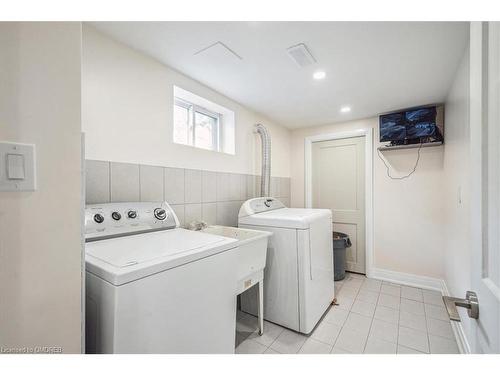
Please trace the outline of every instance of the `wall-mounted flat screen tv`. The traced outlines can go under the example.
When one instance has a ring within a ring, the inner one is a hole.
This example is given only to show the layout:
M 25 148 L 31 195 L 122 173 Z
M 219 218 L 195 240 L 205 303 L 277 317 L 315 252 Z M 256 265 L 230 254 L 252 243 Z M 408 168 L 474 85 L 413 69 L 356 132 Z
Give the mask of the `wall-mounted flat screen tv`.
M 444 142 L 444 107 L 441 105 L 425 106 L 384 114 L 379 116 L 380 136 L 380 142 L 390 142 L 395 145 L 421 143 L 440 142 Z

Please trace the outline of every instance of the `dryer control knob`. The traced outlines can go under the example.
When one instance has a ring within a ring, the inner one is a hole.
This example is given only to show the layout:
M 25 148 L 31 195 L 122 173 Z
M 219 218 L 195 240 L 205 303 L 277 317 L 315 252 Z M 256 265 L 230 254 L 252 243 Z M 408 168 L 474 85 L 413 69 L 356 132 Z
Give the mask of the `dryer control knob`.
M 112 215 L 111 215 L 113 219 L 117 221 L 121 219 L 121 215 L 120 213 L 115 211 L 116 212 L 112 212 Z
M 161 208 L 156 208 L 154 211 L 154 216 L 159 220 L 165 220 L 167 215 L 165 209 Z
M 129 210 L 127 214 L 128 218 L 133 219 L 135 219 L 137 216 L 137 212 L 133 210 Z
M 101 223 L 105 220 L 104 219 L 103 215 L 99 214 L 95 214 L 94 217 L 94 221 L 97 223 Z

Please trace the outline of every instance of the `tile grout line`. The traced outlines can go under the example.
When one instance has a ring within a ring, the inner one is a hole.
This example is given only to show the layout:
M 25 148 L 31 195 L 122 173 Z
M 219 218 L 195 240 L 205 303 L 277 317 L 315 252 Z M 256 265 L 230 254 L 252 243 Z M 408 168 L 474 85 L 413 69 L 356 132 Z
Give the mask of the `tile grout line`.
M 348 318 L 352 311 L 352 307 L 354 304 L 361 289 L 361 287 L 364 283 L 366 279 L 367 278 L 365 278 L 357 290 L 356 294 L 353 299 L 353 302 L 348 311 L 348 315 L 342 326 L 342 327 L 336 339 L 335 340 L 333 347 L 332 345 L 332 351 L 337 342 L 339 337 L 342 333 L 346 322 Z M 345 281 L 340 288 L 341 290 L 345 285 Z M 371 324 L 370 327 L 371 329 Z
M 397 330 L 396 349 L 396 354 L 400 354 L 398 353 L 399 343 L 400 330 L 401 324 L 401 313 L 402 291 L 402 287 L 400 287 L 400 291 L 399 306 L 398 321 Z
M 375 311 L 374 312 L 370 323 L 370 325 L 365 343 L 363 350 L 363 354 L 365 353 L 368 340 L 370 336 L 371 329 L 373 324 L 373 320 L 375 319 Z M 380 285 L 380 289 L 377 297 L 377 301 L 375 305 L 375 309 L 376 311 L 376 306 L 378 305 L 378 301 L 380 297 L 382 282 Z M 364 283 L 367 279 L 363 282 L 362 286 Z M 360 288 L 361 290 L 361 287 Z
M 140 163 L 138 166 L 138 172 L 139 194 L 139 202 L 142 202 L 142 191 L 141 176 L 141 172 L 142 168 Z
M 428 347 L 429 354 L 433 354 L 431 352 L 430 338 L 429 337 L 428 326 L 427 313 L 425 308 L 425 304 L 423 302 L 424 314 L 425 321 L 426 335 L 427 339 Z
M 343 329 L 345 322 L 346 321 L 344 321 L 338 334 L 334 341 L 331 349 L 329 354 L 332 354 L 332 352 Z M 345 280 L 345 276 L 344 279 L 340 286 L 338 293 L 336 293 L 335 298 L 335 299 L 337 298 L 336 295 L 340 293 L 340 292 L 344 286 Z M 334 305 L 333 304 L 331 308 L 333 308 L 336 306 Z M 350 310 L 349 309 L 348 316 L 350 312 Z M 346 319 L 347 321 L 347 318 Z
M 108 164 L 108 194 L 109 202 L 112 202 L 111 193 L 111 174 L 111 162 L 107 162 Z

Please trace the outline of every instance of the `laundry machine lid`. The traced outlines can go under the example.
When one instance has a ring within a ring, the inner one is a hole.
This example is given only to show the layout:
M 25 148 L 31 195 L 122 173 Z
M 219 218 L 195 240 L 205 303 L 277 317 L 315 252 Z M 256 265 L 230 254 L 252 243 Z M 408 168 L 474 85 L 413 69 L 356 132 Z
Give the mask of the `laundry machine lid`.
M 206 233 L 191 231 L 180 228 L 161 231 L 146 233 L 86 243 L 86 265 L 87 271 L 91 272 L 115 285 L 119 285 L 199 259 L 208 256 L 236 247 L 236 240 Z
M 332 218 L 331 210 L 325 209 L 288 208 L 276 206 L 272 201 L 268 210 L 260 210 L 260 202 L 255 203 L 256 200 L 268 199 L 270 198 L 258 198 L 246 201 L 240 210 L 239 221 L 240 224 L 275 227 L 302 229 L 308 229 L 314 221 L 325 218 Z M 257 210 L 252 208 L 259 207 Z

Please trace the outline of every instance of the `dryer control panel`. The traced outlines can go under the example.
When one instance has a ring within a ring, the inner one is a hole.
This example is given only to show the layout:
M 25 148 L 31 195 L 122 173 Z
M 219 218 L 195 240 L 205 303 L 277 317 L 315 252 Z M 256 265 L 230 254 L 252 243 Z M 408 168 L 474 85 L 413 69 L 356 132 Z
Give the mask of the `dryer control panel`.
M 116 237 L 153 231 L 169 229 L 175 228 L 179 226 L 179 222 L 174 212 L 167 202 L 127 202 L 123 203 L 111 203 L 87 205 L 85 212 L 85 237 L 87 242 Z
M 286 207 L 282 202 L 277 199 L 270 197 L 260 197 L 252 199 L 246 201 L 242 206 L 239 213 L 239 217 L 249 216 L 254 214 L 274 210 L 284 208 Z

